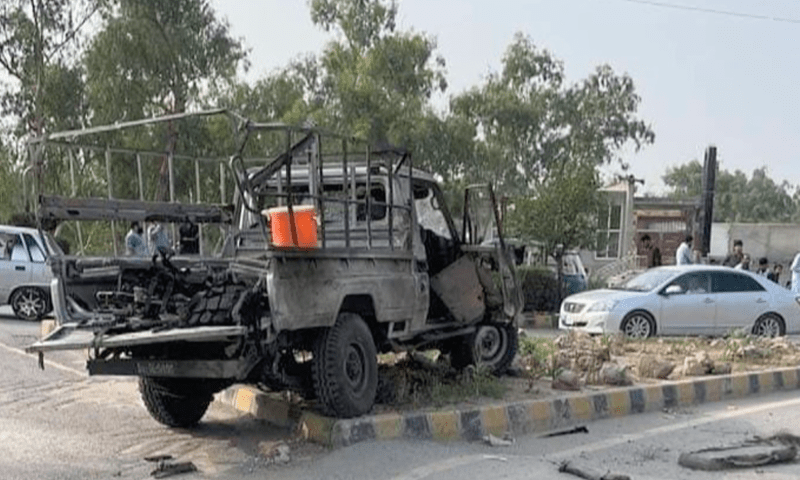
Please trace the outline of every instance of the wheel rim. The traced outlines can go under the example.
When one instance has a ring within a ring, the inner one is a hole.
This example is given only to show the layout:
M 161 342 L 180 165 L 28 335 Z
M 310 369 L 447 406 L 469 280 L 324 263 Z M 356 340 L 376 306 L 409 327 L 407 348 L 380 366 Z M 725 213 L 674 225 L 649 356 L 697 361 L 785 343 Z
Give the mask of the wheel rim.
M 780 333 L 780 324 L 777 318 L 770 316 L 760 319 L 756 328 L 756 335 L 766 337 L 777 337 Z
M 17 295 L 15 303 L 13 306 L 18 313 L 20 315 L 26 318 L 36 318 L 44 312 L 45 307 L 42 295 L 36 289 L 24 289 Z
M 482 362 L 491 362 L 502 355 L 507 340 L 504 334 L 499 328 L 492 326 L 481 326 L 476 333 L 475 342 L 475 346 L 477 354 L 477 358 Z
M 358 392 L 362 391 L 365 387 L 367 380 L 366 355 L 359 345 L 355 344 L 350 344 L 346 351 L 344 359 L 344 373 L 347 380 L 353 391 Z
M 646 338 L 650 336 L 651 332 L 651 324 L 649 319 L 645 316 L 641 314 L 637 314 L 628 318 L 625 324 L 624 331 L 625 335 L 631 338 Z

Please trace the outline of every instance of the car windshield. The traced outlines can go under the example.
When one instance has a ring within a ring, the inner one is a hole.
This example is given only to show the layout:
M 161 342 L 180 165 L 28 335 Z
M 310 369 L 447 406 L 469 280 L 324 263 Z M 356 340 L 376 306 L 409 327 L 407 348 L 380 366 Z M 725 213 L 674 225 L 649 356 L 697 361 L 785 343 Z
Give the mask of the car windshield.
M 676 274 L 673 271 L 653 269 L 654 270 L 648 270 L 637 276 L 632 278 L 625 283 L 617 287 L 622 290 L 635 291 L 650 291 Z

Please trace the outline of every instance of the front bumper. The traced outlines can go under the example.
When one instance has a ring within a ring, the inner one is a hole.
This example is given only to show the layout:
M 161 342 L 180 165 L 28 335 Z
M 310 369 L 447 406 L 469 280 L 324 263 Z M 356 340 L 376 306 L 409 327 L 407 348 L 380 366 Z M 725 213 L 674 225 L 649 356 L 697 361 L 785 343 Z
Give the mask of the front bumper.
M 581 330 L 593 334 L 603 334 L 608 333 L 608 328 L 609 312 L 594 312 L 568 313 L 561 311 L 559 317 L 559 329 L 566 330 Z

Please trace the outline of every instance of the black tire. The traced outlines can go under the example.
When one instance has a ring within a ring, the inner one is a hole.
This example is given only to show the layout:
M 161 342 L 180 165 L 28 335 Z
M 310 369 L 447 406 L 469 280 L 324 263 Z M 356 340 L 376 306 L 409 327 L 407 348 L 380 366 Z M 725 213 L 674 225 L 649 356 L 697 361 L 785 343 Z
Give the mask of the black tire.
M 478 324 L 475 332 L 456 341 L 450 350 L 451 364 L 456 369 L 463 369 L 469 365 L 473 365 L 488 369 L 495 375 L 502 375 L 511 364 L 518 350 L 518 334 L 517 329 L 512 323 L 493 323 Z
M 642 339 L 651 337 L 656 334 L 656 324 L 654 318 L 649 313 L 642 311 L 635 311 L 628 314 L 621 323 L 620 329 L 627 338 L 636 339 Z
M 203 387 L 200 379 L 161 378 L 147 377 L 139 377 L 139 389 L 147 410 L 154 419 L 167 426 L 185 428 L 196 425 L 206 412 L 213 398 L 213 392 Z
M 377 368 L 377 352 L 370 329 L 360 316 L 353 313 L 344 312 L 339 314 L 336 323 L 319 337 L 313 353 L 312 374 L 316 395 L 325 414 L 341 418 L 349 418 L 362 415 L 370 411 L 375 401 L 378 381 Z
M 48 295 L 42 289 L 35 287 L 21 287 L 14 292 L 11 297 L 9 302 L 16 316 L 21 319 L 30 321 L 42 319 L 40 318 L 50 311 Z
M 231 313 L 240 296 L 244 291 L 243 287 L 239 285 L 220 285 L 220 286 L 205 290 L 194 295 L 190 302 L 188 307 L 189 311 L 187 316 L 186 325 L 191 326 L 229 325 L 234 323 Z
M 755 336 L 768 337 L 784 336 L 786 332 L 786 328 L 785 323 L 781 317 L 772 313 L 766 313 L 757 319 L 753 327 L 752 332 Z

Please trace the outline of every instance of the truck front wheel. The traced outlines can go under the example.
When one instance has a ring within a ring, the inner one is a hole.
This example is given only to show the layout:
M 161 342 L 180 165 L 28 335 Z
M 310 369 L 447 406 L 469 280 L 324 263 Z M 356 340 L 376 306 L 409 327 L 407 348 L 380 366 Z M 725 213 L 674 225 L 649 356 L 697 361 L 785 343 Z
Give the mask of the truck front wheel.
M 154 419 L 167 426 L 184 428 L 196 425 L 205 413 L 211 403 L 213 393 L 201 386 L 201 380 L 197 379 L 139 377 L 139 389 L 147 410 Z
M 314 350 L 312 368 L 314 388 L 323 410 L 327 414 L 342 418 L 348 418 L 366 414 L 374 404 L 377 388 L 377 356 L 376 349 L 370 329 L 359 315 L 347 312 L 339 313 L 336 323 L 319 337 Z
M 511 364 L 518 350 L 518 335 L 516 327 L 512 324 L 497 323 L 493 322 L 478 325 L 475 332 L 455 341 L 450 350 L 451 364 L 455 369 L 462 369 L 469 365 L 473 365 L 486 368 L 494 374 L 499 375 L 503 374 Z

